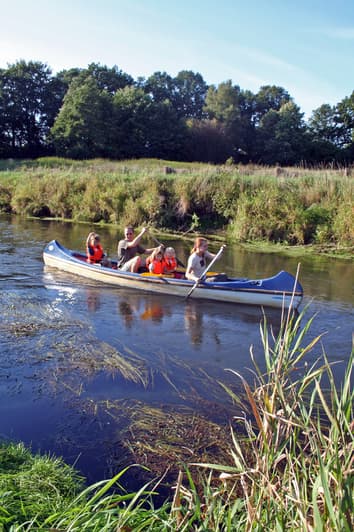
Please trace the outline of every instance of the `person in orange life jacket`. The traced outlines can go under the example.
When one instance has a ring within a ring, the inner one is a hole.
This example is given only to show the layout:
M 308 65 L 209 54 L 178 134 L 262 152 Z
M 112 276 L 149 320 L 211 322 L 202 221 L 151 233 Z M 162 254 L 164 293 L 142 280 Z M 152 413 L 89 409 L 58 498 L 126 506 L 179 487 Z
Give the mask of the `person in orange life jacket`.
M 165 274 L 169 274 L 174 273 L 177 267 L 177 261 L 175 251 L 173 247 L 167 247 L 164 253 L 163 262 L 163 273 Z
M 91 232 L 88 236 L 86 242 L 86 249 L 87 261 L 93 264 L 101 264 L 105 266 L 109 266 L 109 261 L 106 257 L 104 253 L 103 248 L 100 242 L 100 237 L 95 232 Z
M 149 257 L 147 257 L 146 261 L 146 265 L 148 268 L 150 273 L 159 274 L 160 276 L 163 272 L 163 268 L 164 264 L 163 259 L 163 248 L 164 247 L 160 246 L 159 247 L 155 249 Z

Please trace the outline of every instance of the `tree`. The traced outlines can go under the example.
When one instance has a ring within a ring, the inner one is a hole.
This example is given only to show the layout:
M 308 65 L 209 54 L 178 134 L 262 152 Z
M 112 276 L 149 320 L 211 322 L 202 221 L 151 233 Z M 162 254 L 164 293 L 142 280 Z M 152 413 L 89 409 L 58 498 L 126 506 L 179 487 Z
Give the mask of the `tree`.
M 185 156 L 188 160 L 220 164 L 225 162 L 232 150 L 226 134 L 225 127 L 222 122 L 215 119 L 192 119 L 187 121 L 188 131 L 188 138 L 187 147 L 185 152 Z
M 142 83 L 143 88 L 146 93 L 150 95 L 155 102 L 163 102 L 167 100 L 171 102 L 173 101 L 174 85 L 173 79 L 170 75 L 165 72 L 161 72 L 157 71 L 146 80 L 146 81 Z
M 279 111 L 282 106 L 287 103 L 293 101 L 288 92 L 283 88 L 278 86 L 270 85 L 266 85 L 261 87 L 255 97 L 255 107 L 253 119 L 255 124 L 259 124 L 262 117 L 267 113 L 272 110 Z
M 27 63 L 22 60 L 0 71 L 0 92 L 2 116 L 0 125 L 2 132 L 0 136 L 2 139 L 3 149 L 8 156 L 17 157 L 35 157 L 46 152 L 47 136 L 61 102 L 61 98 L 57 91 L 58 87 L 53 81 L 50 68 L 43 63 L 31 61 Z
M 259 161 L 264 164 L 275 164 L 290 165 L 300 163 L 304 156 L 306 141 L 306 128 L 303 117 L 299 107 L 291 101 L 282 105 L 279 111 L 272 109 L 267 112 L 262 118 L 258 130 L 258 137 L 260 142 L 258 155 Z
M 55 147 L 57 154 L 73 158 L 90 158 L 102 156 L 107 156 L 107 141 L 110 129 L 112 112 L 112 98 L 107 92 L 99 88 L 97 82 L 92 76 L 88 76 L 83 80 L 78 76 L 73 79 L 64 98 L 63 105 L 51 130 L 51 138 Z
M 342 101 L 338 103 L 337 108 L 338 116 L 338 120 L 342 126 L 341 132 L 340 143 L 342 147 L 347 147 L 354 142 L 354 90 L 350 97 L 345 97 Z
M 180 117 L 189 118 L 202 118 L 206 95 L 208 87 L 203 78 L 199 73 L 195 73 L 191 71 L 184 70 L 179 72 L 174 81 L 175 85 L 172 103 Z
M 227 158 L 232 157 L 237 162 L 245 162 L 249 161 L 252 153 L 255 134 L 252 118 L 254 110 L 254 99 L 252 93 L 248 91 L 242 91 L 238 85 L 233 86 L 231 80 L 221 83 L 217 88 L 210 86 L 206 96 L 206 104 L 204 110 L 209 119 L 216 120 L 221 123 L 227 154 Z
M 85 73 L 86 75 L 89 74 L 95 79 L 100 90 L 105 90 L 108 94 L 114 95 L 116 91 L 123 88 L 127 86 L 132 86 L 134 83 L 134 79 L 129 75 L 125 73 L 121 70 L 115 65 L 111 68 L 109 68 L 105 65 L 101 65 L 98 63 L 90 63 Z
M 155 103 L 160 103 L 169 101 L 172 105 L 179 118 L 201 118 L 203 115 L 203 108 L 208 87 L 201 75 L 191 71 L 183 70 L 174 78 L 165 72 L 156 72 L 145 81 L 139 79 L 139 86 L 143 88 L 146 93 L 150 94 Z
M 145 93 L 142 88 L 134 87 L 127 87 L 117 91 L 113 99 L 113 121 L 111 145 L 113 146 L 113 156 L 117 158 L 146 157 L 173 158 L 179 159 L 181 155 L 181 148 L 185 134 L 184 127 L 174 110 L 169 100 L 158 102 L 154 101 L 151 95 Z

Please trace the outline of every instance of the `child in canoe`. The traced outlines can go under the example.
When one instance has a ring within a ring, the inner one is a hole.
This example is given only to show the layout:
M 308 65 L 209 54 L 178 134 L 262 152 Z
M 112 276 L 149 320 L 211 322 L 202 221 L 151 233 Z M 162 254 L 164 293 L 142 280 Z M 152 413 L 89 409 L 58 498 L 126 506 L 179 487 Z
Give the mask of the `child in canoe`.
M 101 244 L 99 235 L 94 232 L 90 232 L 87 238 L 86 243 L 86 249 L 87 261 L 92 264 L 100 264 L 103 266 L 110 266 L 110 260 L 106 256 L 104 252 L 103 248 Z
M 164 250 L 163 246 L 158 247 L 153 252 L 146 260 L 147 265 L 150 273 L 158 275 L 174 274 L 177 267 L 177 261 L 174 248 L 169 247 Z

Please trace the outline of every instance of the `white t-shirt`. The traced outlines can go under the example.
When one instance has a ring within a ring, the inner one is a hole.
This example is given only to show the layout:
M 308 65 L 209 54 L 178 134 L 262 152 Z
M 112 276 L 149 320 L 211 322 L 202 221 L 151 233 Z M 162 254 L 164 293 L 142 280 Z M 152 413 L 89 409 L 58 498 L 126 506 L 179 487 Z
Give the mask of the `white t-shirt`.
M 206 259 L 212 259 L 213 255 L 208 251 L 206 251 L 203 257 L 200 256 L 196 253 L 192 253 L 189 258 L 188 261 L 187 267 L 187 271 L 192 271 L 194 276 L 199 277 L 202 275 L 207 266 Z

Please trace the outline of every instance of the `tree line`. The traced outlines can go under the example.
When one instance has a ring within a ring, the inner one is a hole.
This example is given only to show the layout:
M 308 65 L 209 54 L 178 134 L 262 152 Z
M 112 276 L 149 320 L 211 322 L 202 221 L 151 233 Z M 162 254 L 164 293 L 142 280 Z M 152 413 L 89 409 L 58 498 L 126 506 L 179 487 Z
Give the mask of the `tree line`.
M 268 165 L 323 164 L 351 165 L 354 159 L 354 92 L 334 106 L 325 103 L 315 110 L 307 121 L 289 93 L 282 86 L 262 86 L 257 93 L 242 89 L 228 80 L 217 85 L 207 85 L 201 74 L 185 70 L 173 77 L 165 72 L 156 72 L 149 77 L 135 79 L 118 68 L 92 63 L 85 69 L 73 68 L 53 75 L 51 68 L 42 62 L 21 60 L 0 71 L 0 158 L 34 158 L 47 155 L 55 155 L 77 159 L 101 158 L 122 159 L 147 157 L 174 160 L 209 162 L 219 164 L 228 161 L 236 163 L 255 163 Z

